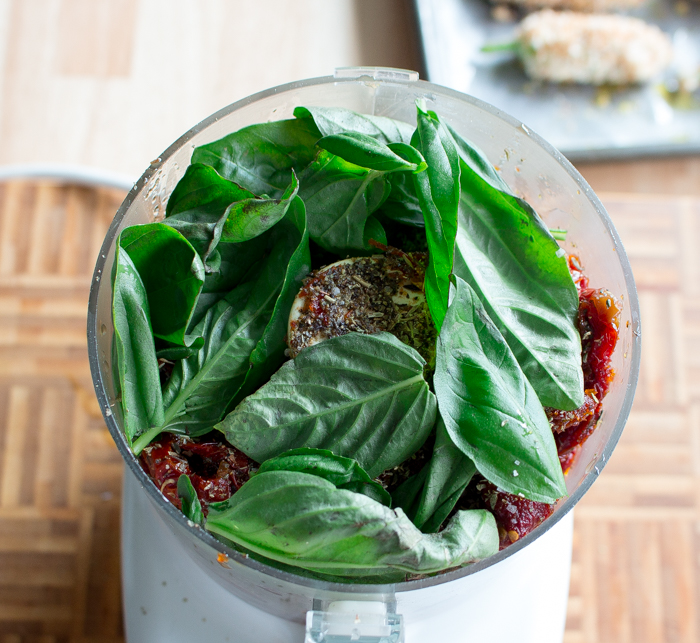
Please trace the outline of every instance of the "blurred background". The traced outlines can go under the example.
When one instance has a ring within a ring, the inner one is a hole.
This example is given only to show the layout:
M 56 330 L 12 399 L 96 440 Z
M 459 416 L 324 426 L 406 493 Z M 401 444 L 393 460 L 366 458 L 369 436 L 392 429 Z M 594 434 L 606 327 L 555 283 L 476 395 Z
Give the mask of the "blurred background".
M 568 89 L 529 82 L 518 65 L 502 58 L 487 61 L 476 52 L 483 44 L 514 32 L 518 13 L 491 25 L 493 11 L 467 2 L 391 0 L 263 0 L 255 3 L 238 0 L 0 0 L 0 177 L 0 278 L 0 643 L 79 641 L 122 641 L 119 568 L 120 459 L 103 424 L 92 389 L 85 345 L 85 310 L 94 261 L 107 228 L 125 193 L 113 187 L 95 188 L 52 181 L 8 178 L 8 165 L 21 174 L 46 164 L 98 169 L 115 183 L 132 181 L 180 135 L 214 111 L 255 92 L 298 79 L 332 74 L 335 67 L 371 65 L 418 70 L 422 78 L 435 79 L 488 100 L 492 90 L 504 110 L 524 108 L 517 87 L 548 98 L 542 110 L 567 101 L 603 129 L 627 98 L 614 87 L 602 103 L 600 90 L 567 95 Z M 577 509 L 566 643 L 700 641 L 700 183 L 700 161 L 690 138 L 648 143 L 648 134 L 669 120 L 664 120 L 637 124 L 643 156 L 596 143 L 591 149 L 573 148 L 570 156 L 608 208 L 630 256 L 640 294 L 644 340 L 640 382 L 631 419 L 610 464 Z M 690 103 L 682 111 L 671 105 L 671 116 L 700 125 L 700 111 Z M 502 70 L 508 90 L 485 81 L 495 65 Z M 465 24 L 464 35 L 440 26 L 446 18 L 454 26 Z M 698 7 L 690 5 L 685 19 L 698 21 Z M 448 75 L 455 65 L 472 72 Z M 691 36 L 699 23 L 688 22 Z
M 512 69 L 499 58 L 485 60 L 474 52 L 483 44 L 513 39 L 516 22 L 499 23 L 491 19 L 488 5 L 478 14 L 467 0 L 457 0 L 462 13 L 441 12 L 435 0 L 334 0 L 266 1 L 259 7 L 236 1 L 212 0 L 0 0 L 0 92 L 0 162 L 7 165 L 26 162 L 86 164 L 137 178 L 155 152 L 160 152 L 186 130 L 217 109 L 260 90 L 295 79 L 327 75 L 340 66 L 377 65 L 417 70 L 426 79 L 426 66 L 431 66 L 431 79 L 464 91 L 480 87 L 478 80 L 493 69 Z M 693 193 L 700 191 L 700 160 L 688 157 L 667 159 L 661 166 L 647 160 L 621 163 L 579 164 L 582 172 L 596 190 Z M 476 96 L 503 100 L 498 106 L 507 111 L 526 111 L 515 115 L 526 123 L 538 116 L 538 106 L 519 106 L 516 80 L 503 81 L 509 92 L 497 94 L 493 82 Z M 605 110 L 598 93 L 584 104 L 589 117 Z M 450 71 L 458 65 L 479 73 L 465 75 Z M 637 129 L 640 140 L 654 125 L 652 121 Z M 520 70 L 519 86 L 535 91 Z M 484 35 L 476 35 L 470 25 L 478 20 Z M 440 30 L 448 19 L 454 28 Z M 455 5 L 455 0 L 447 0 L 446 9 Z M 677 110 L 684 118 L 688 110 Z

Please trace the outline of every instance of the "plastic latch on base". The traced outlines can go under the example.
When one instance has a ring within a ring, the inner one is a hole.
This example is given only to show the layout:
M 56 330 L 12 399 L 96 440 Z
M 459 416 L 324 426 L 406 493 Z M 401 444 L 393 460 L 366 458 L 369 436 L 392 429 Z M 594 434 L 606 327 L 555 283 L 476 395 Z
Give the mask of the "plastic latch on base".
M 306 634 L 305 643 L 404 643 L 403 616 L 388 612 L 386 603 L 371 601 L 337 601 L 329 604 L 325 611 L 317 610 L 308 611 L 306 617 Z
M 334 78 L 339 79 L 348 79 L 366 77 L 372 78 L 374 80 L 396 81 L 407 82 L 414 82 L 419 80 L 419 73 L 415 71 L 395 68 L 379 67 L 342 67 L 335 69 Z

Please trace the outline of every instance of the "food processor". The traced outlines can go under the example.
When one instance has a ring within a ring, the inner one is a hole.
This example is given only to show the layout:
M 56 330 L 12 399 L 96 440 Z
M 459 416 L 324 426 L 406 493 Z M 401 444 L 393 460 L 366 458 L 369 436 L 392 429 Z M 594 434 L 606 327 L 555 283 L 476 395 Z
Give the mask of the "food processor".
M 95 389 L 107 425 L 125 462 L 122 526 L 122 568 L 126 633 L 129 643 L 145 641 L 218 641 L 399 642 L 453 641 L 558 643 L 562 640 L 566 615 L 573 528 L 572 509 L 592 484 L 611 455 L 627 420 L 638 376 L 640 353 L 639 305 L 629 262 L 613 225 L 596 195 L 568 161 L 526 126 L 478 99 L 418 79 L 416 72 L 381 68 L 344 68 L 332 75 L 279 86 L 236 102 L 199 123 L 154 160 L 129 193 L 109 229 L 95 268 L 88 310 L 88 348 Z M 586 442 L 566 478 L 569 495 L 558 502 L 553 515 L 529 534 L 496 555 L 472 565 L 399 583 L 384 585 L 319 581 L 266 565 L 216 540 L 210 533 L 191 522 L 164 497 L 138 464 L 123 435 L 121 410 L 115 392 L 112 352 L 111 276 L 116 238 L 124 227 L 162 219 L 169 195 L 186 170 L 193 149 L 251 124 L 293 117 L 294 108 L 301 105 L 339 107 L 414 123 L 418 99 L 486 154 L 514 193 L 530 202 L 549 227 L 567 230 L 564 249 L 579 256 L 592 288 L 606 287 L 624 302 L 619 340 L 613 359 L 615 374 L 599 426 Z

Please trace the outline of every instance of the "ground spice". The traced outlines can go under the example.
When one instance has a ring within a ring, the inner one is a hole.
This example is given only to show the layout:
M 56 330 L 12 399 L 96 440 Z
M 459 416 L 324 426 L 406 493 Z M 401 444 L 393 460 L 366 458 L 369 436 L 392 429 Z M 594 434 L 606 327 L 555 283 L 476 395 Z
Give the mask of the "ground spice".
M 289 356 L 294 357 L 304 348 L 329 338 L 353 332 L 372 334 L 385 331 L 390 332 L 405 343 L 415 348 L 434 369 L 436 332 L 425 301 L 424 288 L 424 274 L 428 256 L 424 253 L 407 254 L 397 251 L 366 257 L 343 260 L 315 271 L 306 280 L 298 298 L 301 304 L 293 308 L 288 333 Z

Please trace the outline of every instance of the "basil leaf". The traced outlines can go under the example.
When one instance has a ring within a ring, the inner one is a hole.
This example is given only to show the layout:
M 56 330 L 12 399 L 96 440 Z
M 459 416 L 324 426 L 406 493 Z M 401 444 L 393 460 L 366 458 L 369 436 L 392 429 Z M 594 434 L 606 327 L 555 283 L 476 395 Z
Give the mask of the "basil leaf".
M 583 376 L 581 366 L 581 341 L 575 322 L 578 311 L 578 294 L 568 269 L 566 256 L 535 211 L 524 201 L 512 195 L 492 168 L 476 149 L 465 151 L 466 142 L 462 141 L 461 195 L 459 213 L 459 229 L 456 241 L 454 273 L 469 283 L 481 300 L 491 318 L 504 336 L 525 374 L 534 387 L 543 405 L 566 410 L 578 408 L 583 402 Z
M 270 240 L 269 232 L 245 242 L 239 243 L 220 243 L 215 250 L 220 255 L 220 264 L 217 272 L 206 275 L 203 290 L 200 299 L 207 293 L 212 294 L 218 293 L 222 296 L 231 291 L 234 287 L 252 279 L 259 271 L 259 264 L 265 253 Z M 213 299 L 211 305 L 216 302 Z
M 112 308 L 114 328 L 114 344 L 118 369 L 118 386 L 120 390 L 125 435 L 129 443 L 149 428 L 163 422 L 163 407 L 159 372 L 150 320 L 150 313 L 146 290 L 138 271 L 126 251 L 117 243 L 114 267 Z
M 157 350 L 156 355 L 158 359 L 163 359 L 171 361 L 175 361 L 189 357 L 195 354 L 199 350 L 193 346 L 188 347 L 173 345 L 171 344 Z
M 320 150 L 317 156 L 300 177 L 301 188 L 299 194 L 306 206 L 310 237 L 324 249 L 338 254 L 355 253 L 366 250 L 364 229 L 367 219 L 381 204 L 388 194 L 389 188 L 382 172 L 366 169 L 350 163 L 324 150 Z
M 210 165 L 224 178 L 234 182 L 257 195 L 268 195 L 273 198 L 280 198 L 291 182 L 293 171 L 299 174 L 313 159 L 316 151 L 314 145 L 321 135 L 311 119 L 291 119 L 248 126 L 221 139 L 206 145 L 195 148 L 190 162 Z
M 189 520 L 198 525 L 204 525 L 204 516 L 199 499 L 189 477 L 183 473 L 178 479 L 177 484 L 177 490 L 178 496 L 181 500 L 182 504 L 182 512 Z
M 183 177 L 178 183 L 168 201 L 164 223 L 178 230 L 194 247 L 202 259 L 207 273 L 217 273 L 220 269 L 221 257 L 217 250 L 223 228 L 227 218 L 227 208 L 232 203 L 256 197 L 252 193 L 223 178 L 211 167 L 201 164 L 193 164 L 188 167 Z
M 490 162 L 482 151 L 472 143 L 465 139 L 448 124 L 446 125 L 456 145 L 461 162 L 467 165 L 471 172 L 478 176 L 490 186 L 495 189 L 510 194 L 510 189 L 501 176 Z
M 275 471 L 256 475 L 226 502 L 211 505 L 206 524 L 207 529 L 256 553 L 280 562 L 320 573 L 355 577 L 375 575 L 384 571 L 419 574 L 432 573 L 484 558 L 498 552 L 498 534 L 494 518 L 488 511 L 480 510 L 458 512 L 441 533 L 427 535 L 420 532 L 400 509 L 395 511 L 363 495 L 336 488 L 332 483 L 318 476 L 288 471 Z
M 300 448 L 290 450 L 276 457 L 263 462 L 255 475 L 271 471 L 294 471 L 319 476 L 333 484 L 337 487 L 366 495 L 387 506 L 391 505 L 391 495 L 378 483 L 373 481 L 367 472 L 353 459 L 335 455 L 330 451 L 323 449 Z
M 196 250 L 179 232 L 161 222 L 142 225 L 132 226 L 123 230 L 118 238 L 118 245 L 126 251 L 140 275 L 147 294 L 154 336 L 176 344 L 186 346 L 202 346 L 202 339 L 196 334 L 188 334 L 187 329 L 204 282 L 204 266 Z
M 427 472 L 425 482 L 417 509 L 412 518 L 417 527 L 427 533 L 436 532 L 452 510 L 476 471 L 474 463 L 455 446 L 447 432 L 444 421 L 438 420 L 436 439 L 432 456 L 427 466 Z
M 219 266 L 216 272 L 206 274 L 203 288 L 196 305 L 190 323 L 190 332 L 202 319 L 206 313 L 210 309 L 238 285 L 252 280 L 260 273 L 261 257 L 265 256 L 270 237 L 269 232 L 249 241 L 235 244 L 231 243 L 222 243 L 214 250 L 219 259 Z
M 341 134 L 329 135 L 316 142 L 319 147 L 346 160 L 358 166 L 374 170 L 389 172 L 401 170 L 415 172 L 423 171 L 426 167 L 422 157 L 411 162 L 406 160 L 392 151 L 390 147 L 367 135 L 354 132 L 346 132 Z M 409 150 L 413 149 L 409 145 L 398 144 Z
M 436 438 L 431 459 L 418 473 L 410 477 L 392 493 L 392 506 L 401 507 L 417 527 L 425 533 L 435 533 L 452 511 L 476 471 L 474 463 L 454 445 L 446 430 L 444 422 L 440 417 L 437 426 Z
M 395 489 L 391 494 L 392 501 L 391 506 L 394 508 L 401 508 L 406 515 L 415 523 L 414 518 L 419 505 L 422 492 L 427 476 L 428 470 L 428 466 L 424 466 L 418 473 L 409 477 Z
M 285 219 L 279 225 L 279 234 L 285 234 L 292 238 L 299 238 L 298 244 L 287 264 L 281 291 L 275 304 L 271 318 L 250 357 L 250 366 L 243 385 L 229 407 L 234 408 L 245 397 L 253 392 L 274 373 L 285 359 L 287 324 L 293 302 L 311 268 L 308 228 L 304 205 L 300 197 L 295 197 L 292 201 Z
M 194 435 L 205 433 L 222 418 L 232 400 L 241 387 L 248 373 L 250 356 L 263 335 L 274 313 L 278 298 L 287 277 L 287 266 L 299 243 L 304 243 L 295 225 L 285 226 L 279 224 L 271 231 L 269 256 L 261 263 L 256 278 L 239 286 L 208 310 L 193 331 L 204 338 L 204 345 L 196 354 L 177 363 L 163 393 L 165 411 L 162 423 L 143 434 L 132 447 L 136 454 L 163 430 Z
M 387 245 L 387 239 L 386 232 L 378 219 L 374 216 L 370 216 L 366 221 L 363 236 L 364 243 L 365 247 L 370 247 L 370 239 L 383 245 Z
M 207 273 L 220 271 L 221 256 L 216 250 L 220 241 L 231 243 L 241 243 L 260 236 L 284 217 L 298 190 L 298 179 L 292 170 L 291 183 L 279 199 L 258 198 L 251 192 L 222 177 L 211 167 L 200 164 L 190 166 L 176 187 L 168 203 L 168 217 L 164 223 L 178 230 L 191 242 L 206 264 L 212 264 L 215 256 L 217 265 L 207 265 Z
M 477 469 L 489 480 L 508 492 L 550 504 L 567 493 L 551 428 L 536 393 L 520 368 L 512 352 L 470 286 L 455 276 L 452 298 L 438 342 L 434 383 L 440 411 L 448 433 L 455 445 L 475 463 Z
M 263 332 L 276 292 L 265 283 L 245 282 L 207 311 L 195 330 L 205 337 L 205 345 L 194 355 L 176 363 L 170 378 L 164 390 L 165 418 L 160 430 L 196 435 L 207 432 L 222 416 L 229 402 L 240 388 L 248 369 L 248 360 L 257 340 Z M 270 281 L 269 269 L 263 281 Z
M 388 218 L 403 224 L 421 228 L 425 228 L 425 219 L 417 196 L 412 172 L 393 172 L 388 178 L 391 188 L 390 194 L 386 201 L 381 207 L 378 213 Z
M 413 127 L 404 122 L 384 117 L 357 113 L 346 108 L 332 107 L 300 107 L 294 109 L 294 116 L 300 119 L 312 119 L 322 136 L 326 136 L 350 132 L 367 135 L 383 143 L 410 143 L 413 131 Z
M 284 217 L 292 200 L 296 197 L 299 185 L 296 175 L 292 172 L 292 180 L 280 199 L 249 199 L 232 203 L 226 211 L 226 217 L 221 236 L 221 241 L 237 243 L 247 241 L 259 236 L 273 226 Z
M 460 168 L 458 152 L 452 136 L 434 112 L 425 112 L 418 106 L 418 124 L 412 142 L 428 163 L 428 170 L 414 175 L 415 190 L 424 216 L 429 253 L 429 264 L 426 270 L 425 283 L 426 300 L 434 322 L 439 333 L 448 306 L 449 276 L 452 271 L 455 238 L 457 233 L 457 219 L 460 194 Z
M 417 352 L 388 333 L 372 335 L 349 333 L 306 348 L 292 361 L 285 363 L 275 375 L 255 393 L 247 398 L 217 426 L 231 443 L 256 461 L 262 462 L 291 448 L 306 447 L 330 449 L 335 454 L 354 458 L 372 477 L 402 462 L 422 445 L 434 424 L 436 411 L 435 399 L 423 377 L 424 361 Z
M 221 254 L 216 250 L 227 215 L 226 209 L 217 215 L 196 209 L 176 214 L 164 220 L 164 224 L 176 230 L 187 239 L 197 252 L 204 265 L 205 273 L 209 274 L 219 272 L 221 265 Z
M 255 197 L 254 193 L 223 177 L 213 167 L 200 163 L 193 162 L 187 169 L 184 175 L 177 184 L 168 200 L 166 208 L 166 219 L 178 214 L 194 210 L 210 214 L 220 215 L 231 203 Z

